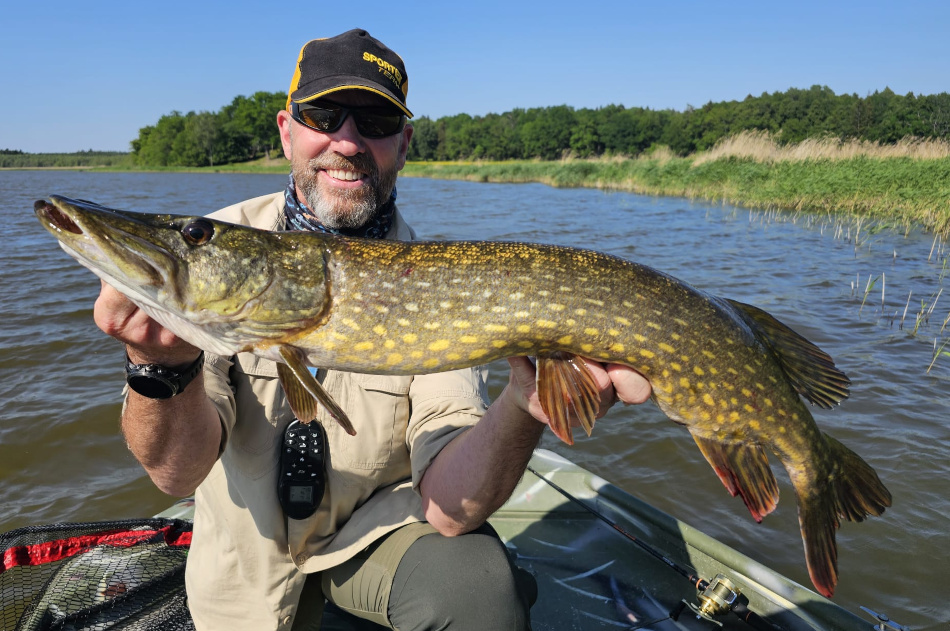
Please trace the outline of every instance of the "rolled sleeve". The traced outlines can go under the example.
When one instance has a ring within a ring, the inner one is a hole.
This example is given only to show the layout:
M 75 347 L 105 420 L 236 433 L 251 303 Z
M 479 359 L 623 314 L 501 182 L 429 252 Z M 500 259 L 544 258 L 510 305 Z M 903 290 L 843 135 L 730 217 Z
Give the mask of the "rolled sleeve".
M 412 485 L 417 489 L 425 472 L 433 460 L 448 443 L 475 424 L 484 414 L 489 404 L 487 390 L 487 369 L 482 367 L 418 376 L 413 379 L 409 394 L 412 407 L 406 438 L 411 461 Z

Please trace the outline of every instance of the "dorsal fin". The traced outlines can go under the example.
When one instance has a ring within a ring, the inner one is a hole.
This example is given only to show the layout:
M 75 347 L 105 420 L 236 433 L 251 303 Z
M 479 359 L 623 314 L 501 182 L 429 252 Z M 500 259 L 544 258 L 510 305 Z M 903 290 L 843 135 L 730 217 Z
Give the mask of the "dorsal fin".
M 829 409 L 849 396 L 850 378 L 836 367 L 831 356 L 765 311 L 754 306 L 731 300 L 727 300 L 759 334 L 759 338 L 772 350 L 796 391 L 808 401 L 820 407 Z

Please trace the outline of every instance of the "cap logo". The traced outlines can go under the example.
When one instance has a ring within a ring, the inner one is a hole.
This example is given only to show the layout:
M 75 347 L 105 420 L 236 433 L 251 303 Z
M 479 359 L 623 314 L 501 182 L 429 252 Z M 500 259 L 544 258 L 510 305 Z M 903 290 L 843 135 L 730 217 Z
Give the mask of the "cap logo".
M 368 52 L 363 52 L 363 60 L 371 63 L 375 62 L 378 66 L 379 72 L 387 76 L 397 87 L 401 85 L 403 80 L 401 73 L 397 68 L 385 60 L 380 58 L 375 55 Z

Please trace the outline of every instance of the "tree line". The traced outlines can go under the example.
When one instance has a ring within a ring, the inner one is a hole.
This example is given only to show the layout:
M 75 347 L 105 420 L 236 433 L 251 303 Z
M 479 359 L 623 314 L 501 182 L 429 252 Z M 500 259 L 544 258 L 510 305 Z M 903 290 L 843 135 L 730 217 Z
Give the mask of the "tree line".
M 718 140 L 745 130 L 768 130 L 782 143 L 795 143 L 811 137 L 828 136 L 891 143 L 906 137 L 943 138 L 950 136 L 950 94 L 922 95 L 898 95 L 888 88 L 863 97 L 853 94 L 837 95 L 825 85 L 745 97 L 742 101 L 712 102 L 698 108 L 690 106 L 682 111 L 610 105 L 594 109 L 557 106 L 513 110 L 501 114 L 445 116 L 434 120 L 424 116 L 412 120 L 415 130 L 407 158 L 418 161 L 457 160 L 559 159 L 567 154 L 583 158 L 607 155 L 636 156 L 655 147 L 664 145 L 680 156 L 711 148 Z M 257 92 L 249 97 L 239 96 L 218 112 L 173 112 L 160 118 L 156 124 L 142 128 L 131 144 L 133 162 L 142 166 L 209 166 L 253 160 L 281 148 L 275 114 L 286 105 L 286 92 Z

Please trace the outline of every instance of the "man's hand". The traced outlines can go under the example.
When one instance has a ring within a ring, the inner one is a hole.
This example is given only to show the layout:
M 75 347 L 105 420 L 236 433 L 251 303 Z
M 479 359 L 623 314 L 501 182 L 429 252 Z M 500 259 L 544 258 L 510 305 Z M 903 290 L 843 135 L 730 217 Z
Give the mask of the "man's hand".
M 649 381 L 639 373 L 627 366 L 616 364 L 602 364 L 592 360 L 584 359 L 598 386 L 600 397 L 600 407 L 595 418 L 601 418 L 618 400 L 626 404 L 639 404 L 649 399 L 652 391 Z M 536 386 L 536 371 L 532 362 L 526 357 L 513 357 L 508 359 L 511 368 L 509 380 L 510 394 L 514 395 L 519 406 L 540 422 L 550 425 L 550 420 L 541 408 Z M 581 425 L 573 415 L 571 421 L 572 428 Z
M 94 308 L 94 319 L 96 324 L 105 333 L 126 344 L 131 360 L 136 363 L 157 363 L 169 366 L 187 365 L 197 357 L 199 350 L 183 340 L 151 318 L 127 298 L 103 281 L 101 291 Z

